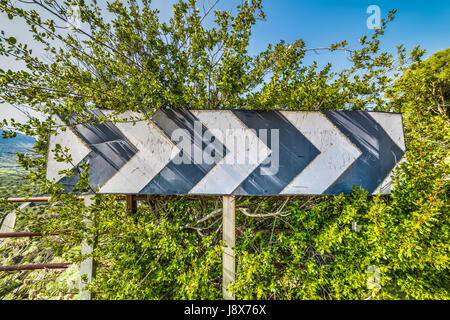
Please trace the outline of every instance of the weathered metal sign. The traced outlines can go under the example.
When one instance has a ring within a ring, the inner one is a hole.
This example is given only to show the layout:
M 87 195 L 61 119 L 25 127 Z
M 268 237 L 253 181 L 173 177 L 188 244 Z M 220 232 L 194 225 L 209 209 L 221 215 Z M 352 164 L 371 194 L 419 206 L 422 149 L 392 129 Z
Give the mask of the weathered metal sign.
M 50 137 L 47 170 L 47 178 L 59 182 L 65 190 L 71 191 L 78 180 L 76 174 L 70 177 L 61 174 L 61 170 L 79 171 L 81 163 L 89 162 L 90 186 L 104 194 L 169 194 L 214 195 L 284 195 L 315 194 L 332 195 L 352 192 L 352 185 L 365 189 L 371 194 L 385 194 L 390 192 L 390 174 L 404 154 L 405 148 L 401 114 L 359 111 L 331 111 L 317 112 L 293 111 L 205 110 L 160 109 L 153 116 L 152 120 L 117 122 L 106 122 L 90 125 L 68 125 L 66 131 L 60 130 L 65 124 L 58 118 L 60 128 Z M 56 144 L 69 148 L 71 163 L 59 162 L 54 159 Z M 111 115 L 111 111 L 90 110 L 91 115 L 96 118 Z M 141 114 L 129 112 L 121 115 L 124 119 L 143 118 Z

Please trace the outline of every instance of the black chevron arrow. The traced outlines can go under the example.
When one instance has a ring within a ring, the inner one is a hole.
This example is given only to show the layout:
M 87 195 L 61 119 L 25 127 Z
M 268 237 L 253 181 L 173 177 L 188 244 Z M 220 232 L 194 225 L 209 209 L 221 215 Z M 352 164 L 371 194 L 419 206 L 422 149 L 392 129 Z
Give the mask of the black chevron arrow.
M 400 160 L 404 153 L 377 122 L 366 111 L 323 111 L 326 116 L 343 134 L 347 136 L 350 140 L 362 153 L 346 171 L 332 184 L 325 190 L 324 194 L 351 193 L 354 185 L 368 191 L 371 195 L 377 187 L 386 177 Z
M 271 165 L 264 162 L 253 171 L 241 184 L 233 193 L 237 195 L 277 195 L 321 152 L 278 111 L 253 111 L 237 110 L 233 113 L 248 127 L 255 130 L 259 138 L 267 141 L 267 146 L 274 152 L 278 151 L 273 149 L 271 133 L 271 129 L 278 129 L 279 137 L 278 141 L 279 145 L 279 166 L 278 170 L 275 174 L 261 175 L 261 171 L 265 171 L 269 173 L 267 169 Z M 260 136 L 260 129 L 267 129 L 267 140 Z
M 75 175 L 70 177 L 63 177 L 60 181 L 64 190 L 70 191 L 78 181 L 78 177 L 75 173 L 79 173 L 81 163 L 89 162 L 89 184 L 94 189 L 101 186 L 105 183 L 133 156 L 139 151 L 136 148 L 121 132 L 112 122 L 104 122 L 90 125 L 74 125 L 73 128 L 75 133 L 84 141 L 91 151 L 72 171 Z M 91 118 L 96 119 L 105 115 L 99 110 L 88 110 L 84 112 L 89 114 Z M 74 119 L 66 119 L 69 123 L 74 124 Z
M 196 151 L 202 153 L 210 142 L 206 140 L 205 132 L 209 130 L 189 111 L 180 109 L 160 109 L 153 115 L 153 121 L 167 136 L 175 145 L 179 142 L 172 139 L 172 135 L 175 130 L 180 129 L 186 130 L 191 141 L 192 150 L 192 154 L 182 154 L 188 158 L 188 163 L 177 163 L 173 160 L 162 169 L 140 192 L 142 194 L 187 194 L 217 163 L 209 164 L 203 161 L 197 161 L 194 154 Z M 213 149 L 219 151 L 223 158 L 227 152 L 226 148 L 221 143 L 217 141 Z M 201 132 L 195 131 L 195 122 L 201 126 Z M 178 157 L 185 151 L 181 150 Z M 218 148 L 222 148 L 221 152 Z

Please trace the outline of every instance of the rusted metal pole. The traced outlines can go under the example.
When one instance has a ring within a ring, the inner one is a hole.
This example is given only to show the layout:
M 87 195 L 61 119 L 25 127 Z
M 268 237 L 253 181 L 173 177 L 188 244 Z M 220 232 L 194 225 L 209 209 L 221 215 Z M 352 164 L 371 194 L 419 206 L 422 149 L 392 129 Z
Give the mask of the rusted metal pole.
M 0 271 L 14 271 L 29 270 L 50 269 L 62 269 L 67 268 L 73 265 L 73 263 L 49 263 L 45 264 L 30 264 L 18 265 L 0 266 Z M 98 262 L 98 264 L 103 266 L 104 267 L 108 268 L 112 266 L 112 263 L 108 262 Z
M 45 236 L 41 233 L 33 232 L 6 232 L 4 233 L 0 233 L 0 238 L 13 238 L 30 237 L 34 237 Z M 62 233 L 60 232 L 54 232 L 49 235 L 58 235 Z
M 10 202 L 14 203 L 27 202 L 48 202 L 50 199 L 50 197 L 31 197 L 29 198 L 8 198 L 7 201 Z
M 136 201 L 162 200 L 178 200 L 181 198 L 188 200 L 199 200 L 212 201 L 217 200 L 220 196 L 188 196 L 166 195 L 132 195 Z M 10 202 L 46 202 L 50 201 L 50 197 L 32 197 L 30 198 L 8 198 L 7 201 Z M 251 196 L 250 199 L 256 200 L 260 199 L 275 200 L 283 199 L 284 196 Z M 309 196 L 300 195 L 295 196 L 290 196 L 291 199 L 303 199 Z M 116 196 L 116 200 L 123 201 L 127 199 L 127 196 Z M 77 199 L 81 200 L 85 198 L 85 196 L 81 196 Z
M 216 200 L 219 198 L 216 196 L 186 196 L 184 197 L 168 195 L 160 195 L 156 196 L 148 195 L 132 195 L 136 201 L 160 200 L 179 200 L 180 198 L 184 198 L 187 200 Z M 29 198 L 11 198 L 5 199 L 9 202 L 15 203 L 28 202 L 49 202 L 51 197 L 31 197 Z M 116 196 L 116 200 L 121 201 L 125 201 L 127 198 L 127 196 Z M 81 196 L 77 199 L 82 200 L 86 197 L 85 196 Z
M 132 214 L 137 212 L 137 200 L 135 195 L 126 195 L 126 198 L 127 206 Z
M 64 269 L 69 267 L 73 264 L 69 263 L 49 263 L 45 264 L 30 264 L 18 265 L 0 266 L 0 271 L 12 271 L 29 270 L 50 269 Z
M 13 238 L 30 237 L 49 236 L 67 234 L 74 233 L 72 234 L 76 234 L 79 232 L 64 231 L 60 231 L 62 232 L 54 232 L 50 234 L 46 235 L 41 233 L 29 232 L 10 232 L 0 233 L 0 239 L 3 238 Z M 108 234 L 110 230 L 107 230 L 99 234 L 100 235 Z

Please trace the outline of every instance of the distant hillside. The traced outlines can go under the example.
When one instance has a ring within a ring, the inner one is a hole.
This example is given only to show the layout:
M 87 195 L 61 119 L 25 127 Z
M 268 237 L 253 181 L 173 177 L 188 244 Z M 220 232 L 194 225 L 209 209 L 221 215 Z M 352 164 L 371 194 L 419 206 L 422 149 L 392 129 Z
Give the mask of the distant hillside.
M 14 138 L 3 138 L 2 134 L 4 130 L 0 130 L 0 168 L 13 167 L 17 166 L 16 162 L 15 153 L 20 152 L 26 152 L 30 150 L 33 146 L 35 142 L 35 139 L 20 133 L 17 133 L 17 136 Z M 2 173 L 2 170 L 0 170 L 0 173 Z
M 35 143 L 35 139 L 32 137 L 30 137 L 20 133 L 17 133 L 17 136 L 14 138 L 6 138 L 6 139 L 2 137 L 3 130 L 0 130 L 0 153 L 2 153 L 13 154 L 17 152 L 25 152 L 31 149 Z

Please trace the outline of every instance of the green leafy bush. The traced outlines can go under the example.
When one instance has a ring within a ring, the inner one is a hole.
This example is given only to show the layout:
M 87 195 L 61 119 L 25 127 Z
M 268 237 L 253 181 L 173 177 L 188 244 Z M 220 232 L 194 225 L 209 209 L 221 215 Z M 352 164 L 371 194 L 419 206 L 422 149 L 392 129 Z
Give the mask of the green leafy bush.
M 59 33 L 58 23 L 65 23 L 66 7 L 44 1 L 36 12 L 32 6 L 16 7 L 12 1 L 1 0 L 0 10 L 12 19 L 25 19 L 35 40 L 53 56 L 50 62 L 34 56 L 27 46 L 2 33 L 0 54 L 25 61 L 27 69 L 19 71 L 0 70 L 0 102 L 29 106 L 46 114 L 46 119 L 31 118 L 27 124 L 10 123 L 18 130 L 37 137 L 34 156 L 21 155 L 19 161 L 29 174 L 29 178 L 40 191 L 52 196 L 52 206 L 45 207 L 43 215 L 29 215 L 28 228 L 47 234 L 63 230 L 61 236 L 45 238 L 55 254 L 75 263 L 82 261 L 78 247 L 83 239 L 99 242 L 93 255 L 100 262 L 97 277 L 91 288 L 96 299 L 221 299 L 221 203 L 212 201 L 192 201 L 182 198 L 176 200 L 143 202 L 136 214 L 130 214 L 124 204 L 113 197 L 96 195 L 94 204 L 88 210 L 74 194 L 67 194 L 45 179 L 47 143 L 53 122 L 51 116 L 57 114 L 73 115 L 80 122 L 92 121 L 77 114 L 85 108 L 106 108 L 120 113 L 127 110 L 146 111 L 149 117 L 157 108 L 229 108 L 305 110 L 343 109 L 395 111 L 403 113 L 407 147 L 406 158 L 394 175 L 394 192 L 389 196 L 369 197 L 364 190 L 354 190 L 354 194 L 331 197 L 308 197 L 282 200 L 237 198 L 237 279 L 231 288 L 239 299 L 449 299 L 449 206 L 448 202 L 449 152 L 449 76 L 448 49 L 421 62 L 424 51 L 417 47 L 408 54 L 403 46 L 398 47 L 398 59 L 380 49 L 380 39 L 396 11 L 392 11 L 372 34 L 361 38 L 359 47 L 350 49 L 346 41 L 324 48 L 333 52 L 346 51 L 351 61 L 351 67 L 335 72 L 330 64 L 320 69 L 317 63 L 305 66 L 303 57 L 321 49 L 308 47 L 301 38 L 290 45 L 282 41 L 254 57 L 247 52 L 253 25 L 265 17 L 260 0 L 242 2 L 233 15 L 230 11 L 198 10 L 196 1 L 180 1 L 173 7 L 174 15 L 168 23 L 160 23 L 157 12 L 149 8 L 149 1 L 110 2 L 104 15 L 96 3 L 79 2 L 84 28 Z M 80 192 L 89 190 L 87 170 L 81 173 L 77 187 Z M 55 13 L 53 19 L 47 19 L 40 13 L 43 8 Z M 213 13 L 215 24 L 206 26 L 204 18 Z M 69 160 L 62 145 L 60 149 L 60 161 Z M 93 224 L 83 223 L 88 213 Z

